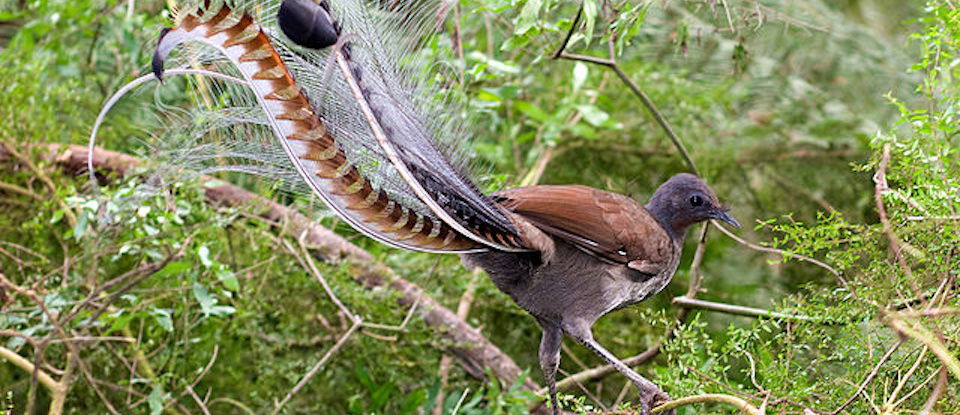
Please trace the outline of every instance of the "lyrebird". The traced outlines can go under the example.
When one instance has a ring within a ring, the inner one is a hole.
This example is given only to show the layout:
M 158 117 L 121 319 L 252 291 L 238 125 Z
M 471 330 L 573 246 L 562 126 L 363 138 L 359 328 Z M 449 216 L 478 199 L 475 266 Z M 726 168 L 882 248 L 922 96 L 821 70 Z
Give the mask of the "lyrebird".
M 423 69 L 405 55 L 417 34 L 431 29 L 431 20 L 417 18 L 420 5 L 388 10 L 362 0 L 319 1 L 285 0 L 280 5 L 255 3 L 239 6 L 209 1 L 179 14 L 177 27 L 162 32 L 153 60 L 154 75 L 161 79 L 169 53 L 186 40 L 212 46 L 240 75 L 232 79 L 246 87 L 256 114 L 244 120 L 262 127 L 259 132 L 270 139 L 283 157 L 273 165 L 282 166 L 349 224 L 366 235 L 391 246 L 419 251 L 460 254 L 467 265 L 485 269 L 497 286 L 537 320 L 543 331 L 539 354 L 555 414 L 558 410 L 555 386 L 563 335 L 569 335 L 614 366 L 640 389 L 642 412 L 648 413 L 652 405 L 670 398 L 657 386 L 629 368 L 592 338 L 591 325 L 606 313 L 643 300 L 663 290 L 677 269 L 686 230 L 693 224 L 715 218 L 739 226 L 701 179 L 689 174 L 677 174 L 658 188 L 645 206 L 620 195 L 578 185 L 518 187 L 487 195 L 480 191 L 449 148 L 462 144 L 469 131 L 456 115 L 456 100 L 439 98 L 439 89 L 428 82 Z M 181 48 L 180 54 L 196 61 L 211 59 L 194 48 Z M 261 163 L 266 158 L 250 156 Z

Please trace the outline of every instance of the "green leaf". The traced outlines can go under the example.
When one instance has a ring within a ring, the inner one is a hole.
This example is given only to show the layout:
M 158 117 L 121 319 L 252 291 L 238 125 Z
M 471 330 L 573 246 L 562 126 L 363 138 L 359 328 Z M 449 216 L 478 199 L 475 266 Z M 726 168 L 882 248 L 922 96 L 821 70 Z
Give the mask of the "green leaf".
M 61 209 L 57 209 L 53 214 L 49 223 L 52 225 L 60 222 L 64 216 L 65 212 Z
M 197 254 L 200 259 L 201 263 L 204 267 L 209 269 L 213 264 L 209 256 L 210 252 L 209 248 L 205 245 L 201 245 L 197 250 Z
M 170 311 L 165 309 L 155 309 L 151 311 L 151 313 L 157 321 L 158 325 L 166 331 L 171 333 L 173 330 L 173 323 L 172 316 Z
M 239 291 L 240 288 L 238 280 L 234 272 L 224 268 L 222 268 L 216 271 L 216 275 L 219 281 L 221 281 L 227 289 L 234 292 Z
M 75 241 L 79 242 L 84 234 L 88 224 L 88 220 L 89 216 L 87 212 L 83 211 L 77 216 L 77 222 L 72 231 L 72 235 Z
M 517 101 L 513 104 L 515 108 L 524 114 L 533 119 L 542 122 L 548 122 L 550 119 L 550 115 L 538 107 L 526 101 Z
M 583 14 L 585 25 L 584 33 L 586 46 L 589 46 L 594 30 L 599 9 L 596 0 L 583 0 L 582 6 L 583 8 Z
M 576 62 L 573 69 L 573 91 L 576 92 L 580 90 L 586 79 L 588 75 L 589 71 L 587 65 L 582 62 Z
M 515 21 L 515 30 L 514 28 L 515 35 L 523 35 L 525 34 L 538 23 L 540 11 L 542 4 L 541 0 L 527 0 L 519 15 Z
M 180 261 L 172 261 L 168 263 L 163 268 L 154 274 L 153 278 L 161 277 L 178 274 L 185 272 L 191 269 L 192 264 L 186 262 Z
M 609 114 L 592 105 L 586 104 L 576 106 L 577 110 L 583 115 L 585 120 L 592 125 L 599 127 L 601 126 L 605 126 L 610 119 Z
M 155 385 L 153 389 L 148 397 L 147 401 L 150 409 L 150 415 L 159 415 L 163 410 L 165 406 L 164 403 L 168 399 L 170 395 L 164 392 L 161 386 Z
M 111 325 L 104 334 L 109 334 L 128 326 L 130 322 L 134 317 L 134 314 L 126 314 L 121 311 L 117 312 L 119 313 L 112 315 L 106 314 L 100 319 L 107 318 L 105 319 L 113 318 L 113 321 Z
M 202 312 L 206 315 L 212 314 L 213 308 L 217 301 L 206 288 L 198 283 L 194 283 L 192 287 L 192 292 L 195 298 L 198 302 L 200 304 Z

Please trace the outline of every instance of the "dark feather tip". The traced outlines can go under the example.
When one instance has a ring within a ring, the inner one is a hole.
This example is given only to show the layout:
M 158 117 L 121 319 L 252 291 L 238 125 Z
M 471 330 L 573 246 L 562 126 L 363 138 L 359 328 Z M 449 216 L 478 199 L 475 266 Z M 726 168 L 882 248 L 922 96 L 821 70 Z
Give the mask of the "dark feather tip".
M 152 68 L 153 72 L 157 79 L 161 82 L 163 81 L 164 59 L 162 55 L 161 56 L 160 46 L 162 43 L 164 38 L 171 29 L 169 28 L 164 28 L 161 32 L 154 53 L 152 60 Z
M 328 11 L 320 5 L 310 0 L 284 0 L 281 5 L 277 14 L 279 26 L 285 35 L 297 45 L 314 49 L 322 49 L 336 44 L 338 37 L 338 32 Z

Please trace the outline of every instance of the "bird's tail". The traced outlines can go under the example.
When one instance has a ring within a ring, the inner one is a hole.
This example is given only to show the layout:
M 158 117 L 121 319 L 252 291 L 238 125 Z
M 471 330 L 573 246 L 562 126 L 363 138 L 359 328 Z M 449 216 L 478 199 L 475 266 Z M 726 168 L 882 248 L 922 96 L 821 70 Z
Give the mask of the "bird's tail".
M 435 252 L 475 252 L 487 249 L 526 250 L 515 218 L 477 189 L 444 143 L 462 141 L 464 133 L 458 107 L 425 79 L 431 74 L 408 55 L 410 33 L 432 29 L 431 14 L 418 12 L 418 6 L 386 10 L 378 3 L 361 0 L 320 0 L 284 0 L 282 4 L 257 1 L 245 4 L 206 0 L 195 8 L 180 12 L 175 28 L 163 30 L 153 58 L 153 72 L 158 79 L 175 70 L 164 70 L 170 54 L 176 49 L 181 62 L 196 62 L 206 55 L 188 43 L 210 46 L 231 64 L 235 80 L 247 89 L 260 113 L 252 119 L 264 127 L 285 156 L 285 165 L 337 214 L 356 229 L 384 243 L 401 248 Z

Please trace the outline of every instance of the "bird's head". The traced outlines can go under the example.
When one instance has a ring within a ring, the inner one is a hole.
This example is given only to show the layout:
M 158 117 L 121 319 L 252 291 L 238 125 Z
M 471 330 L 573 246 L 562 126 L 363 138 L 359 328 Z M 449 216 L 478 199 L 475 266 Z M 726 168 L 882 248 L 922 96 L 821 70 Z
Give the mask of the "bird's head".
M 685 172 L 674 176 L 661 185 L 645 207 L 662 224 L 670 227 L 677 235 L 682 235 L 690 225 L 712 219 L 717 219 L 725 222 L 735 227 L 740 227 L 739 223 L 729 215 L 729 208 L 723 206 L 713 191 L 697 176 Z

